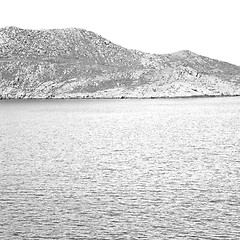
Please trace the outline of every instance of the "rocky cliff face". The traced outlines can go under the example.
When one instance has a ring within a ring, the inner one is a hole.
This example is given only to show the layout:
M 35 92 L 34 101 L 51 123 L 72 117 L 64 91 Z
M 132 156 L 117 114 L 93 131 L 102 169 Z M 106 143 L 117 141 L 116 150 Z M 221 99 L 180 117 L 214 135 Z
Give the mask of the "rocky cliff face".
M 165 97 L 204 96 L 240 95 L 240 67 L 230 64 L 198 55 L 189 51 L 181 51 L 177 53 L 162 55 L 149 54 L 134 50 L 129 50 L 115 44 L 92 32 L 80 29 L 38 30 L 27 30 L 14 27 L 0 28 L 0 98 L 122 98 L 127 97 L 142 98 Z

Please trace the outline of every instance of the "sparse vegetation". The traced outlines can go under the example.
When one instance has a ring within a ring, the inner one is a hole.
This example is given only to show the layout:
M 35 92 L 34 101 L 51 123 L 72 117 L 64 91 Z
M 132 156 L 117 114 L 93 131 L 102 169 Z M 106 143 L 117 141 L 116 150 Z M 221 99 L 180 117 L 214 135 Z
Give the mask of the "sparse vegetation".
M 125 98 L 129 97 L 140 98 L 146 98 L 188 96 L 205 96 L 240 95 L 240 67 L 230 64 L 198 55 L 189 51 L 181 51 L 176 53 L 163 55 L 149 54 L 134 50 L 129 50 L 115 44 L 92 32 L 81 29 L 27 30 L 14 27 L 0 28 L 0 98 Z

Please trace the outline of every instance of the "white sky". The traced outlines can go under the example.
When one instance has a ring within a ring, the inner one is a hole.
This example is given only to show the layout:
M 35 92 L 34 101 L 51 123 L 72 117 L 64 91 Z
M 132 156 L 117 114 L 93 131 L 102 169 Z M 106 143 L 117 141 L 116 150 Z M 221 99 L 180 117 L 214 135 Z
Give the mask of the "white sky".
M 190 50 L 199 54 L 240 65 L 240 0 L 0 0 L 0 27 L 14 26 L 31 29 L 39 29 L 58 28 L 75 27 L 93 31 L 99 34 L 115 43 L 125 47 L 152 53 L 169 53 L 181 50 Z

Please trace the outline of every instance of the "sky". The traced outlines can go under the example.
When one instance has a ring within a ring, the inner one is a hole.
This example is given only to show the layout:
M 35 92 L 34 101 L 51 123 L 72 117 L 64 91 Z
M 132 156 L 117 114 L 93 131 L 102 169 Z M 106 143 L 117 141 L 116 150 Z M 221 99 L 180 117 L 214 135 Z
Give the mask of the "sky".
M 106 38 L 115 43 L 127 48 L 140 50 L 146 52 L 160 54 L 170 53 L 182 50 L 189 50 L 202 55 L 232 63 L 240 66 L 240 0 L 1 0 L 0 3 L 1 12 L 0 17 L 0 27 L 14 26 L 22 28 L 35 29 L 70 28 L 68 27 L 80 28 L 92 31 Z

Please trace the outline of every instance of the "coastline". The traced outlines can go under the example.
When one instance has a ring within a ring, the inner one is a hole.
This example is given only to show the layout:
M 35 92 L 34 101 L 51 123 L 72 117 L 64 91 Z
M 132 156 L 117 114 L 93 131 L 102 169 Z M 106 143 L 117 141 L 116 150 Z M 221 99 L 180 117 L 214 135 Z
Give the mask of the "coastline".
M 42 98 L 44 97 L 22 98 L 0 98 L 0 101 L 4 101 L 25 100 L 68 100 L 128 100 L 132 99 L 139 100 L 143 100 L 150 99 L 148 100 L 157 99 L 189 99 L 208 98 L 223 98 L 236 97 L 240 97 L 240 94 L 236 94 L 234 95 L 203 95 L 183 96 L 173 96 L 153 97 L 50 97 Z

